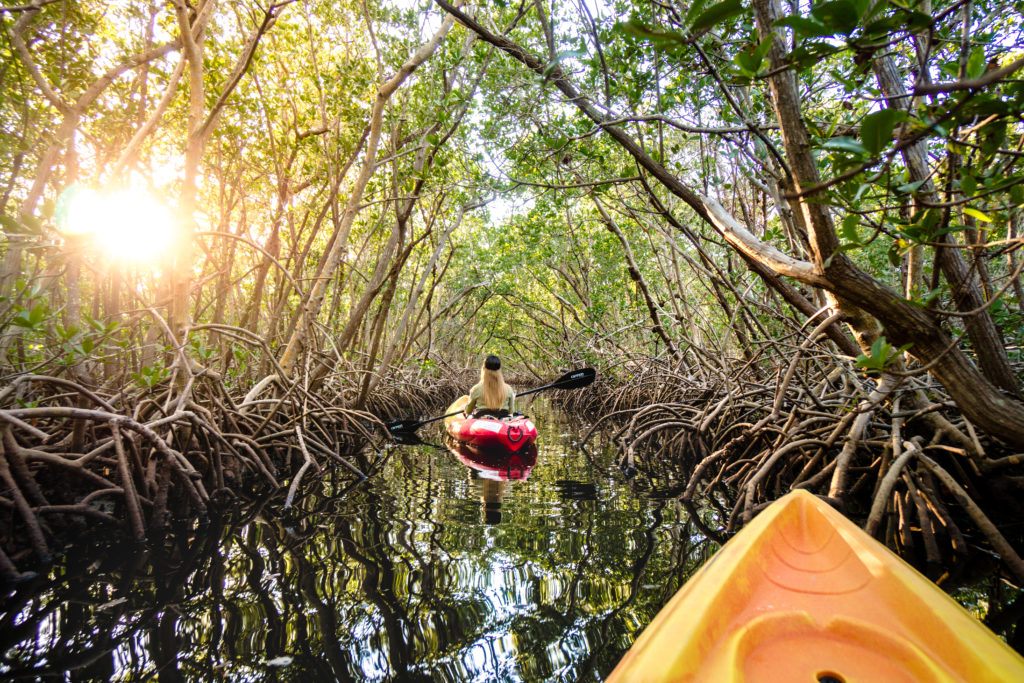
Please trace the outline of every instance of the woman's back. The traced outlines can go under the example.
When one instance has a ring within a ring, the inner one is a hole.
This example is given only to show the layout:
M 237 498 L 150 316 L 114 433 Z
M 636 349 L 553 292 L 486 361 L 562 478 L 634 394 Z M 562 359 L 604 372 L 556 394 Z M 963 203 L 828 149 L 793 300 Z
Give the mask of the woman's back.
M 470 400 L 467 406 L 467 412 L 471 412 L 473 409 L 484 408 L 491 410 L 505 410 L 510 413 L 514 412 L 514 408 L 515 392 L 506 383 L 504 386 L 504 396 L 497 402 L 489 403 L 485 400 L 484 391 L 484 382 L 479 382 L 471 388 L 469 395 Z
M 501 371 L 501 361 L 497 356 L 488 355 L 481 369 L 480 381 L 471 388 L 467 405 L 465 411 L 468 416 L 476 408 L 482 408 L 492 411 L 506 411 L 510 414 L 514 412 L 515 393 L 509 385 L 505 383 Z

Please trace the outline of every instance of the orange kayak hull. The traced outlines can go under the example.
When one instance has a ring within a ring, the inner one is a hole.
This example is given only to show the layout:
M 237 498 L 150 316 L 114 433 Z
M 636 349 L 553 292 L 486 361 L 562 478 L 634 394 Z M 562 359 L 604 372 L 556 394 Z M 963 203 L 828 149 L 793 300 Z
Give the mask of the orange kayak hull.
M 1024 660 L 943 591 L 824 502 L 805 491 L 796 491 L 773 503 L 724 546 L 687 582 L 646 628 L 607 680 L 619 683 L 681 681 L 811 683 L 1001 681 L 1024 681 Z

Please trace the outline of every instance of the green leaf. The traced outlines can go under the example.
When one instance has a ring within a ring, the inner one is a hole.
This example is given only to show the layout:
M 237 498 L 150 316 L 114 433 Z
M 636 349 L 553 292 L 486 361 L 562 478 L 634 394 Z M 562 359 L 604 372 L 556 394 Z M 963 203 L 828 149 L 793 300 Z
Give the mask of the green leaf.
M 722 0 L 724 1 L 711 6 L 700 14 L 694 21 L 690 28 L 695 32 L 700 30 L 709 29 L 715 25 L 740 14 L 744 11 L 742 5 L 741 0 Z
M 967 61 L 966 70 L 967 77 L 972 79 L 980 77 L 986 71 L 986 62 L 984 50 L 983 46 L 976 46 L 971 52 Z
M 1024 188 L 1019 184 L 1011 186 L 1009 192 L 1013 204 L 1017 206 L 1024 205 Z
M 830 150 L 846 152 L 861 156 L 865 155 L 867 151 L 862 143 L 850 137 L 841 137 L 831 138 L 822 144 L 822 148 Z
M 704 9 L 707 5 L 708 0 L 695 0 L 690 7 L 684 18 L 684 25 L 691 25 L 696 18 Z
M 44 303 L 37 303 L 31 310 L 25 309 L 20 310 L 11 321 L 14 325 L 28 329 L 36 329 L 44 320 L 48 312 L 48 306 Z
M 987 155 L 992 155 L 996 153 L 1006 140 L 1007 124 L 1005 121 L 998 121 L 982 129 L 982 137 L 981 148 L 983 153 Z
M 841 233 L 845 241 L 854 244 L 861 244 L 857 230 L 859 223 L 859 216 L 852 214 L 845 217 L 841 224 Z
M 897 356 L 910 348 L 912 344 L 908 343 L 895 348 L 888 342 L 884 336 L 879 336 L 872 345 L 870 349 L 870 355 L 864 354 L 859 355 L 856 360 L 856 366 L 873 373 L 883 371 Z
M 897 192 L 908 194 L 918 191 L 927 181 L 927 179 L 922 179 L 922 180 L 911 182 L 901 185 L 896 188 Z
M 858 26 L 859 16 L 856 5 L 850 0 L 834 0 L 814 7 L 811 13 L 816 18 L 826 27 L 832 31 L 846 34 L 851 32 Z
M 810 43 L 801 43 L 790 55 L 791 61 L 801 68 L 805 68 L 819 63 L 827 57 L 838 52 L 845 47 L 838 44 L 833 44 L 825 42 L 812 42 Z
M 930 234 L 940 224 L 942 211 L 934 208 L 929 208 L 924 211 L 920 218 L 919 223 L 926 232 Z
M 797 35 L 805 37 L 820 37 L 832 35 L 833 31 L 822 23 L 817 19 L 812 17 L 805 17 L 798 15 L 789 15 L 776 21 L 774 25 L 792 28 Z
M 873 358 L 878 358 L 884 354 L 891 347 L 886 340 L 884 336 L 879 336 L 873 343 L 870 350 Z
M 992 222 L 992 218 L 983 212 L 979 210 L 972 207 L 965 207 L 963 210 L 965 214 L 966 214 L 986 223 Z
M 6 215 L 0 215 L 0 224 L 5 232 L 12 233 L 17 233 L 21 231 L 21 223 L 13 218 Z
M 905 113 L 894 109 L 887 108 L 867 115 L 861 123 L 860 136 L 864 147 L 872 156 L 876 156 L 891 143 L 893 131 L 898 121 L 905 117 Z
M 628 21 L 616 24 L 615 29 L 622 32 L 647 41 L 664 48 L 673 48 L 688 44 L 688 40 L 683 34 L 672 31 L 662 31 L 653 29 L 636 18 L 632 18 Z M 557 64 L 557 59 L 551 63 Z M 552 68 L 550 64 L 547 68 Z
M 907 14 L 904 24 L 904 30 L 915 32 L 919 31 L 923 29 L 932 27 L 935 21 L 932 16 L 917 10 L 910 10 Z
M 966 197 L 972 196 L 976 193 L 977 187 L 977 180 L 971 175 L 964 173 L 960 179 L 960 188 Z
M 877 5 L 885 6 L 883 2 L 873 2 L 870 0 L 850 0 L 858 19 L 864 16 L 870 5 L 872 5 L 876 8 L 872 14 L 873 15 L 878 13 Z M 864 18 L 870 18 L 869 16 Z
M 32 329 L 33 327 L 26 314 L 26 312 L 22 311 L 17 314 L 11 321 L 12 324 L 22 328 Z
M 757 74 L 765 57 L 770 49 L 771 45 L 771 38 L 769 37 L 756 46 L 752 45 L 746 50 L 738 52 L 734 57 L 734 61 L 746 75 L 753 76 Z
M 888 260 L 891 266 L 898 267 L 901 265 L 901 258 L 898 246 L 894 241 L 888 250 L 887 255 Z

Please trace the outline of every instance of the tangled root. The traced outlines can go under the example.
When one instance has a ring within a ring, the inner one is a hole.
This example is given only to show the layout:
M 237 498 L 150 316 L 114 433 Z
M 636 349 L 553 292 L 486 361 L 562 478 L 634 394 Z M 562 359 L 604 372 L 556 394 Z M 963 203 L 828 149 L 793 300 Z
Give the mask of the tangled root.
M 722 362 L 719 368 L 641 358 L 603 372 L 593 391 L 562 394 L 560 400 L 567 409 L 597 416 L 583 443 L 600 433 L 620 451 L 620 465 L 628 474 L 638 470 L 657 496 L 674 497 L 688 506 L 702 500 L 720 509 L 724 533 L 732 532 L 770 502 L 796 487 L 810 490 L 863 523 L 866 530 L 936 576 L 965 562 L 969 541 L 998 554 L 1015 583 L 1024 585 L 1024 563 L 1015 547 L 1021 538 L 1009 538 L 1001 530 L 1020 517 L 1022 479 L 1018 476 L 1024 455 L 1005 452 L 1001 445 L 978 434 L 937 384 L 924 377 L 886 375 L 872 379 L 852 369 L 850 361 L 804 342 L 769 381 L 747 361 Z

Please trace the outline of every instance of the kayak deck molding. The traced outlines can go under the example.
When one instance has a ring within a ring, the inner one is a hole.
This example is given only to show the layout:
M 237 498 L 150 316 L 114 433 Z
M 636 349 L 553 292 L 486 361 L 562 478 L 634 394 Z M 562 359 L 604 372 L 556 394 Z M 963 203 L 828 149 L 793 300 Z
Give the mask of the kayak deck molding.
M 928 579 L 813 494 L 799 489 L 774 502 L 731 539 L 683 586 L 643 632 L 607 680 L 612 683 L 681 681 L 809 683 L 1024 682 L 1024 659 Z

